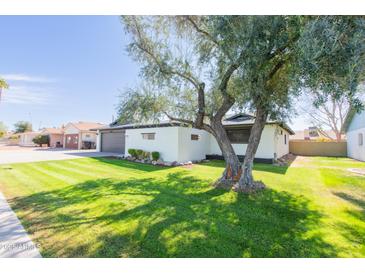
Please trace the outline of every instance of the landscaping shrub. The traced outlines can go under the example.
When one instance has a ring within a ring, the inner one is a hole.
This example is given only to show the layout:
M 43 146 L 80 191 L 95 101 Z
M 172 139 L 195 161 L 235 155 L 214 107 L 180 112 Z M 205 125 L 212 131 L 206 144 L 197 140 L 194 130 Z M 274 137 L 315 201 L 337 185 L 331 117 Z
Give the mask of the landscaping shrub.
M 141 160 L 142 158 L 143 160 L 143 153 L 144 151 L 140 149 L 136 149 L 136 154 L 137 158 Z
M 155 162 L 156 161 L 160 158 L 160 153 L 156 151 L 154 151 L 150 154 L 152 155 L 152 158 Z
M 13 135 L 8 138 L 10 140 L 18 140 L 19 138 L 19 136 L 17 135 Z
M 40 136 L 36 136 L 35 139 L 34 137 L 32 141 L 36 144 L 40 145 L 38 146 L 43 146 L 41 145 L 45 144 L 49 146 L 49 135 L 38 135 Z
M 128 149 L 128 153 L 133 157 L 137 157 L 136 150 L 137 149 Z
M 143 157 L 143 159 L 147 160 L 151 159 L 150 158 L 151 153 L 146 151 L 144 151 L 142 155 Z

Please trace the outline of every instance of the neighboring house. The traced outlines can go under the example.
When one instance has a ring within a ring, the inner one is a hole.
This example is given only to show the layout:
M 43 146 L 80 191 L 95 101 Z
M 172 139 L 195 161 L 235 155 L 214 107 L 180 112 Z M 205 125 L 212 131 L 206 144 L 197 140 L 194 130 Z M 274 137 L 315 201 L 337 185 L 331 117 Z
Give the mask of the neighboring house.
M 175 161 L 182 162 L 214 158 L 221 159 L 222 155 L 221 151 L 214 137 L 208 132 L 190 127 L 181 123 L 168 121 L 155 124 L 133 124 L 121 125 L 113 124 L 107 127 L 99 128 L 98 133 L 97 151 L 114 152 L 122 154 L 127 154 L 129 148 L 140 149 L 151 152 L 156 151 L 160 152 L 161 158 L 165 161 L 171 162 Z M 285 123 L 273 121 L 269 121 L 264 128 L 259 146 L 256 155 L 256 161 L 270 162 L 289 153 L 289 135 L 295 134 Z M 236 153 L 242 158 L 246 150 L 251 128 L 254 122 L 255 117 L 244 114 L 239 114 L 225 119 L 223 123 L 234 148 Z
M 365 111 L 358 113 L 353 109 L 350 109 L 346 117 L 342 131 L 344 133 L 346 133 L 347 139 L 347 153 L 348 157 L 362 161 L 365 161 Z
M 79 122 L 73 123 L 71 122 L 66 125 L 64 129 L 63 146 L 64 148 L 73 149 L 92 149 L 96 148 L 97 135 L 95 131 L 91 131 L 91 129 L 96 129 L 106 126 L 103 124 L 91 122 Z
M 64 136 L 64 132 L 63 128 L 45 128 L 41 131 L 41 135 L 48 135 L 49 137 L 49 146 L 52 147 L 63 147 Z
M 40 132 L 26 132 L 18 134 L 19 136 L 19 143 L 17 143 L 21 146 L 36 146 L 36 145 L 33 141 L 33 139 L 39 135 L 40 135 Z
M 332 130 L 324 130 L 324 132 L 320 131 L 317 127 L 309 127 L 309 128 L 302 130 L 295 131 L 295 134 L 291 136 L 290 137 L 291 140 L 310 140 L 329 139 L 336 140 L 336 135 L 334 131 Z M 346 138 L 343 134 L 342 139 Z

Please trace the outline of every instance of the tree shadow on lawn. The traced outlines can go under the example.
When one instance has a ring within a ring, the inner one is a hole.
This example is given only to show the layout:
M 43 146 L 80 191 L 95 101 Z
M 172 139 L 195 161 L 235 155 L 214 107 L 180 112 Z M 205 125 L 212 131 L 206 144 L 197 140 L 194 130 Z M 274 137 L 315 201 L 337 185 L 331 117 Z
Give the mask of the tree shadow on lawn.
M 269 172 L 279 174 L 286 174 L 287 170 L 288 170 L 289 166 L 275 166 L 272 164 L 258 163 L 254 163 L 254 167 L 252 168 L 256 171 L 258 171 Z M 225 168 L 225 162 L 221 160 L 210 160 L 209 162 L 205 162 L 197 164 L 198 165 L 207 166 L 212 167 Z
M 365 256 L 365 245 L 364 247 L 365 239 L 365 198 L 358 198 L 346 193 L 342 192 L 334 192 L 333 194 L 350 203 L 359 208 L 357 209 L 350 209 L 346 210 L 346 213 L 353 218 L 358 222 L 353 222 L 350 224 L 343 222 L 338 224 L 341 229 L 342 233 L 341 234 L 354 245 L 362 246 L 361 253 L 362 251 L 362 256 Z M 359 225 L 359 222 L 362 223 L 362 225 Z
M 48 257 L 64 256 L 69 257 L 334 257 L 337 253 L 335 248 L 322 240 L 321 235 L 305 234 L 310 230 L 319 226 L 321 217 L 319 213 L 308 208 L 308 202 L 303 196 L 293 196 L 285 192 L 279 192 L 269 189 L 262 193 L 251 196 L 210 188 L 211 182 L 191 177 L 186 170 L 168 174 L 164 179 L 149 178 L 122 180 L 101 179 L 89 181 L 58 190 L 36 193 L 29 196 L 11 199 L 12 209 L 26 212 L 21 218 L 27 230 L 33 234 L 34 240 L 42 245 L 42 255 Z M 76 229 L 84 231 L 88 236 L 76 234 L 74 241 L 64 243 L 64 246 L 54 245 L 58 233 L 73 235 Z M 95 207 L 103 210 L 94 213 Z
M 139 163 L 116 158 L 114 157 L 91 157 L 94 159 L 100 162 L 107 164 L 115 165 L 116 166 L 126 168 L 138 170 L 146 172 L 151 172 L 168 169 L 171 169 L 172 167 L 161 166 L 149 164 Z

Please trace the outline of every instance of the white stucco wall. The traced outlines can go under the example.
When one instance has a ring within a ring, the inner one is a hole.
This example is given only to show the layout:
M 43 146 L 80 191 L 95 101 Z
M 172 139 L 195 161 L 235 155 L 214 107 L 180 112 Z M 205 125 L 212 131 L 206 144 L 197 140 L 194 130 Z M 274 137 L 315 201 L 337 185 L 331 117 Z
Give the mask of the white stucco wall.
M 33 138 L 34 138 L 41 134 L 40 133 L 36 133 L 30 132 L 32 133 L 24 133 L 20 135 L 19 141 L 19 145 L 22 146 L 35 146 L 37 145 L 33 142 Z
M 125 150 L 128 155 L 128 149 L 140 149 L 151 152 L 154 151 L 158 151 L 162 159 L 169 162 L 176 161 L 178 158 L 179 141 L 178 134 L 179 132 L 178 127 L 162 127 L 158 128 L 151 128 L 131 129 L 127 129 L 126 131 Z M 147 140 L 142 138 L 142 133 L 155 133 L 155 140 Z
M 279 126 L 275 125 L 274 141 L 275 147 L 276 157 L 279 158 L 289 153 L 289 132 Z M 285 141 L 285 135 L 286 137 L 286 144 Z
M 276 125 L 266 125 L 262 133 L 262 134 L 259 146 L 255 157 L 257 158 L 272 159 L 274 158 L 274 154 L 276 151 L 274 140 Z M 221 151 L 218 144 L 213 136 L 210 136 L 210 149 L 208 154 L 213 154 L 222 155 Z M 244 155 L 246 151 L 247 145 L 248 144 L 232 144 L 233 147 L 237 155 Z
M 221 151 L 215 139 L 212 135 L 205 131 L 192 128 L 180 127 L 162 127 L 158 128 L 127 129 L 126 134 L 125 149 L 127 156 L 129 148 L 140 149 L 151 152 L 156 151 L 160 152 L 161 158 L 165 161 L 171 162 L 176 161 L 182 162 L 205 159 L 207 154 L 213 154 L 222 155 Z M 278 159 L 289 152 L 289 132 L 276 125 L 266 125 L 263 131 L 257 153 L 255 158 L 273 159 L 276 152 Z M 238 155 L 244 155 L 248 144 L 233 144 L 235 151 Z M 155 133 L 155 140 L 142 139 L 142 133 Z M 199 140 L 191 140 L 191 134 L 195 134 L 199 135 Z M 98 134 L 97 149 L 100 150 L 100 134 Z M 284 134 L 287 134 L 287 144 L 284 143 Z
M 365 111 L 360 112 L 362 113 L 356 113 L 353 118 L 350 124 L 346 133 L 347 141 L 347 153 L 350 158 L 356 159 L 361 161 L 365 161 Z M 363 135 L 363 145 L 359 145 L 359 134 L 362 133 Z
M 348 157 L 358 160 L 363 161 L 365 161 L 365 127 L 361 129 L 357 129 L 347 132 L 347 153 Z M 362 133 L 363 135 L 363 144 L 359 146 L 359 134 Z
M 159 128 L 128 129 L 126 129 L 126 154 L 128 154 L 128 149 L 133 148 L 151 152 L 156 151 L 160 152 L 161 158 L 165 161 L 171 162 L 175 161 L 182 162 L 205 159 L 209 146 L 209 141 L 210 137 L 207 132 L 193 128 L 179 127 L 163 127 Z M 142 139 L 142 133 L 155 133 L 155 140 Z M 191 140 L 191 134 L 195 134 L 199 135 L 199 140 Z
M 178 160 L 176 161 L 183 162 L 198 160 L 202 160 L 206 158 L 206 155 L 209 148 L 210 141 L 210 137 L 208 132 L 200 130 L 193 128 L 179 127 L 178 130 L 179 143 L 178 156 Z M 191 134 L 195 134 L 199 135 L 199 140 L 191 140 Z

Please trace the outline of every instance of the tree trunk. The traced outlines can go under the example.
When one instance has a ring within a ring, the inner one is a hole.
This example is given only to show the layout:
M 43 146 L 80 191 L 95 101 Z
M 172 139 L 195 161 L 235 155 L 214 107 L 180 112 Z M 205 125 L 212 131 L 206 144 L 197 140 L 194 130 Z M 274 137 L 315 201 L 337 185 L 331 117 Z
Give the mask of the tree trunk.
M 337 131 L 335 132 L 336 134 L 336 138 L 337 142 L 341 142 L 342 139 L 341 132 Z
M 212 127 L 214 131 L 217 142 L 222 152 L 226 164 L 226 168 L 223 173 L 221 178 L 216 182 L 215 186 L 219 188 L 231 189 L 235 182 L 239 180 L 241 173 L 241 165 L 237 156 L 232 146 L 224 127 L 220 121 L 215 121 L 217 122 L 212 122 Z
M 262 108 L 258 107 L 256 111 L 256 118 L 250 133 L 249 142 L 247 147 L 244 161 L 242 165 L 241 177 L 240 178 L 234 189 L 240 192 L 251 192 L 264 188 L 264 184 L 260 182 L 254 182 L 252 171 L 253 167 L 253 163 L 256 152 L 260 142 L 262 132 L 265 126 L 267 117 L 267 112 Z

